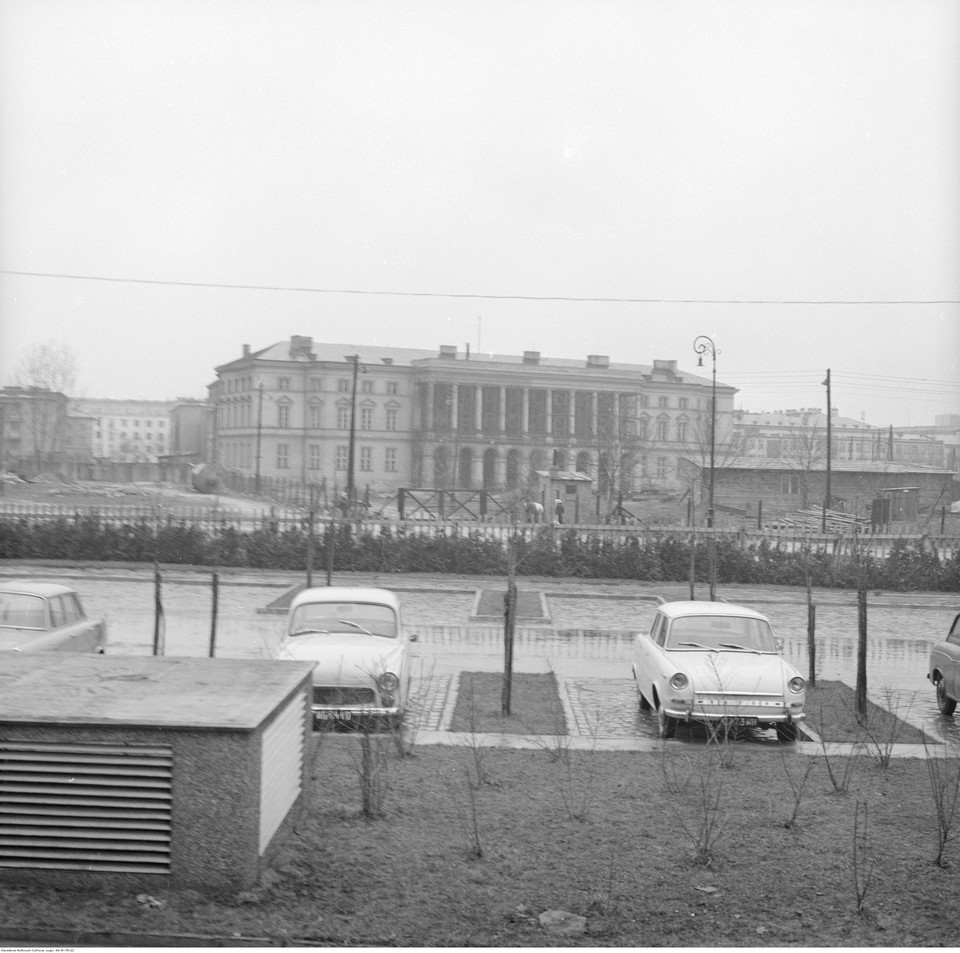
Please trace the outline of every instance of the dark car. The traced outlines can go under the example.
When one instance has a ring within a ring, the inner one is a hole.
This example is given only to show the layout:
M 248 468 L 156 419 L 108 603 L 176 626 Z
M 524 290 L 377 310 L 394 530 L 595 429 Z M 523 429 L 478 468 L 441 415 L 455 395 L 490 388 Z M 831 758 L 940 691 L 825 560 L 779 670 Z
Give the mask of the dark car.
M 960 613 L 954 619 L 945 641 L 937 643 L 931 648 L 927 678 L 934 684 L 939 710 L 943 715 L 949 716 L 954 713 L 960 693 Z

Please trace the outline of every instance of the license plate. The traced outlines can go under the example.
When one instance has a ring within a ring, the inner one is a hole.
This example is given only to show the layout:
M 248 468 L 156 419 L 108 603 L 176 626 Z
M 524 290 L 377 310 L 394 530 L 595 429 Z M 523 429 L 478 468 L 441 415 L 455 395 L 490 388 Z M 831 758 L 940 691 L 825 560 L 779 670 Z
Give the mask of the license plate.
M 722 719 L 720 723 L 729 728 L 758 727 L 758 719 L 754 716 L 747 716 L 745 717 L 730 717 Z
M 348 722 L 353 720 L 353 713 L 349 711 L 324 710 L 314 712 L 314 723 L 334 721 L 341 721 Z

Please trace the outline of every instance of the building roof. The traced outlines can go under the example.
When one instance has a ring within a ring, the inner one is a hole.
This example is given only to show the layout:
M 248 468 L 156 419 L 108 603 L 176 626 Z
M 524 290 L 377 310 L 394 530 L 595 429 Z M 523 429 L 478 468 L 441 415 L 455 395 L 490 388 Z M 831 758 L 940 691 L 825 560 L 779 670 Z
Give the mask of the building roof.
M 523 355 L 500 354 L 452 349 L 424 349 L 375 345 L 364 345 L 310 341 L 309 353 L 313 361 L 329 363 L 344 363 L 347 356 L 358 355 L 361 363 L 370 367 L 388 365 L 407 367 L 421 366 L 435 362 L 441 366 L 453 364 L 488 364 L 560 370 L 608 372 L 636 375 L 649 383 L 711 385 L 711 379 L 684 371 L 671 372 L 650 364 L 635 364 L 610 361 L 604 365 L 592 365 L 585 359 L 573 359 L 546 357 L 539 354 L 535 363 L 528 363 Z M 249 353 L 217 367 L 218 372 L 245 365 L 251 360 L 285 362 L 304 361 L 304 350 L 298 350 L 293 340 L 288 339 Z M 717 386 L 728 390 L 735 389 L 718 381 Z
M 953 476 L 952 471 L 948 469 L 911 463 L 884 461 L 872 461 L 843 460 L 831 462 L 831 473 L 867 473 L 897 475 L 904 474 L 915 475 L 919 474 Z M 803 466 L 786 458 L 751 457 L 743 456 L 724 461 L 716 465 L 717 470 L 731 470 L 784 471 L 795 472 L 805 470 L 813 472 L 826 471 L 826 460 L 815 462 L 809 466 Z M 702 466 L 701 461 L 686 457 L 688 462 L 696 466 Z

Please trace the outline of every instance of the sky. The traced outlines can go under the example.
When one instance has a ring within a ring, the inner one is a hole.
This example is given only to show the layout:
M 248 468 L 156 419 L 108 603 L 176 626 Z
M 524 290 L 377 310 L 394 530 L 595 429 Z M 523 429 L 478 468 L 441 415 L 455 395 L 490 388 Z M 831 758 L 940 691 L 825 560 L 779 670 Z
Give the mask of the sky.
M 0 385 L 16 384 L 24 354 L 46 340 L 67 347 L 78 365 L 77 397 L 154 399 L 204 396 L 218 365 L 300 333 L 325 342 L 519 354 L 528 349 L 559 359 L 606 353 L 614 363 L 677 359 L 680 370 L 697 372 L 696 337 L 708 334 L 717 349 L 717 380 L 739 388 L 735 405 L 750 411 L 826 406 L 826 368 L 839 414 L 882 426 L 922 425 L 960 409 L 960 9 L 955 0 L 624 0 L 302 0 L 0 0 Z

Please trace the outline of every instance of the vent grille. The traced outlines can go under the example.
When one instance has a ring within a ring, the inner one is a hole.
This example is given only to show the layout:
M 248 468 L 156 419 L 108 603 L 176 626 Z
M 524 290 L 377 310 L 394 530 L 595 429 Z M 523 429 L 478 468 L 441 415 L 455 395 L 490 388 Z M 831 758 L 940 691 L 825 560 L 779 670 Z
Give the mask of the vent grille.
M 0 742 L 0 867 L 134 873 L 170 873 L 172 782 L 172 749 L 166 747 L 113 745 Z

